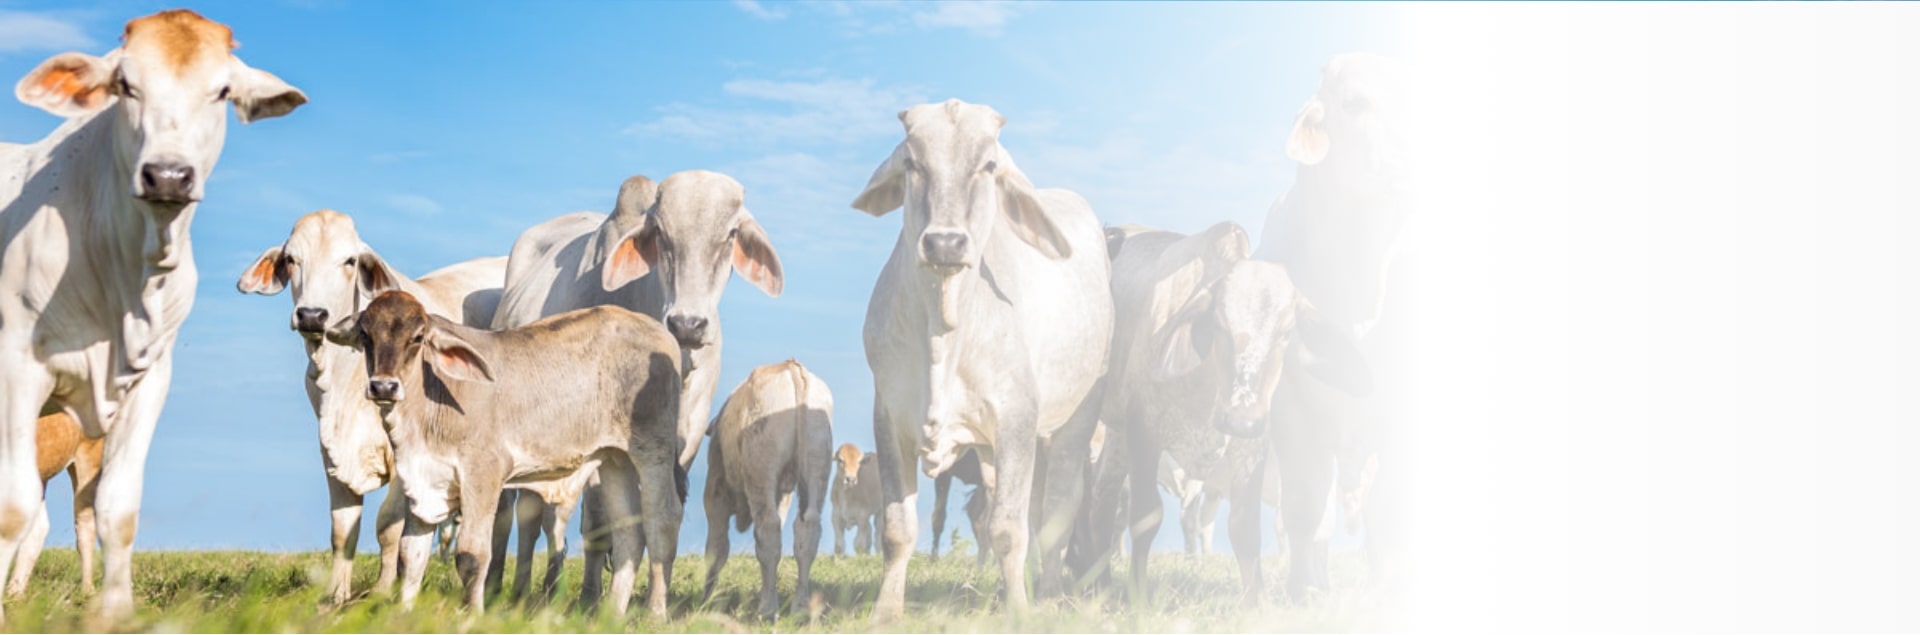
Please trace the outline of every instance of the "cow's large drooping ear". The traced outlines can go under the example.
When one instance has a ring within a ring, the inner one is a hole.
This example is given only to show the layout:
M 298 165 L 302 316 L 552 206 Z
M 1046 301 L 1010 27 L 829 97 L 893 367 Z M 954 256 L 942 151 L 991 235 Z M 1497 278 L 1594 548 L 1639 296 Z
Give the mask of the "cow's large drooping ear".
M 1011 226 L 1016 235 L 1048 257 L 1054 259 L 1064 259 L 1072 256 L 1072 247 L 1045 211 L 1031 182 L 1012 162 L 1010 157 L 1002 150 L 999 154 L 994 170 L 997 184 L 1002 197 L 1001 206 L 1011 221 Z
M 1211 352 L 1213 344 L 1214 328 L 1210 316 L 1214 297 L 1210 289 L 1202 288 L 1176 313 L 1160 336 L 1153 349 L 1154 366 L 1151 376 L 1156 381 L 1164 381 L 1185 376 L 1197 369 Z
M 281 292 L 290 277 L 281 246 L 275 246 L 264 251 L 260 257 L 242 273 L 236 285 L 239 292 L 266 295 L 273 295 Z
M 1304 165 L 1315 165 L 1324 159 L 1329 149 L 1330 140 L 1324 126 L 1325 108 L 1319 98 L 1311 98 L 1298 114 L 1286 147 L 1287 156 Z
M 1314 308 L 1303 300 L 1298 300 L 1295 329 L 1305 353 L 1301 365 L 1309 374 L 1332 387 L 1356 397 L 1367 397 L 1373 390 L 1373 375 L 1369 364 L 1351 330 L 1329 322 Z
M 360 253 L 355 256 L 355 263 L 359 287 L 366 298 L 373 298 L 384 292 L 399 289 L 400 275 L 395 271 L 369 247 L 362 245 Z
M 229 99 L 242 123 L 286 115 L 307 102 L 308 98 L 302 91 L 288 84 L 273 74 L 248 67 L 236 57 L 232 59 L 234 67 L 230 82 Z
M 103 110 L 110 101 L 115 54 L 111 54 L 105 59 L 77 52 L 68 52 L 49 58 L 20 80 L 15 87 L 16 97 L 23 103 L 40 108 L 61 117 L 75 117 Z
M 865 188 L 852 203 L 852 207 L 874 216 L 882 216 L 904 205 L 906 171 L 910 160 L 908 145 L 904 141 L 897 146 L 889 157 L 874 172 Z
M 737 273 L 771 297 L 778 298 L 783 291 L 784 279 L 782 265 L 764 230 L 752 217 L 743 210 L 734 231 L 732 250 L 732 265 Z
M 659 259 L 659 230 L 653 215 L 648 213 L 640 226 L 616 243 L 601 268 L 603 291 L 612 292 L 648 274 Z
M 447 377 L 470 382 L 490 383 L 495 380 L 487 362 L 467 341 L 443 329 L 435 327 L 430 329 L 426 342 L 429 352 L 428 363 L 439 373 Z

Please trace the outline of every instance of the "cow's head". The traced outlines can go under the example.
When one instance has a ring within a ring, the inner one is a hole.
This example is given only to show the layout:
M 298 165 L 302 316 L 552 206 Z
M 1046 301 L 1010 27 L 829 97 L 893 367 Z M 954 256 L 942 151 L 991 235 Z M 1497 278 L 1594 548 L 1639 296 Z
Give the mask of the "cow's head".
M 919 266 L 944 277 L 977 265 L 1002 214 L 1017 236 L 1051 258 L 1065 258 L 1071 255 L 1071 246 L 1045 213 L 1030 181 L 1018 168 L 997 139 L 1006 119 L 989 106 L 950 100 L 942 103 L 918 105 L 899 113 L 907 137 L 877 169 L 851 206 L 878 217 L 904 206 L 903 235 L 912 238 Z
M 859 482 L 861 465 L 864 455 L 854 444 L 848 443 L 839 447 L 835 455 L 835 461 L 838 467 L 841 484 L 849 488 L 856 486 Z
M 1402 71 L 1393 59 L 1369 54 L 1348 54 L 1335 57 L 1324 67 L 1322 81 L 1316 94 L 1300 109 L 1287 144 L 1287 155 L 1303 165 L 1321 168 L 1332 177 L 1351 180 L 1353 186 L 1392 187 L 1400 183 L 1407 161 L 1406 137 L 1398 124 L 1402 119 Z
M 406 386 L 421 387 L 425 368 L 430 366 L 437 378 L 476 382 L 493 382 L 493 376 L 489 363 L 471 344 L 442 326 L 441 321 L 430 317 L 421 302 L 404 291 L 389 291 L 378 296 L 359 314 L 352 330 L 364 354 L 368 379 L 367 398 L 383 407 L 390 407 L 406 398 Z
M 371 299 L 382 292 L 397 288 L 398 274 L 359 239 L 351 217 L 333 210 L 319 210 L 300 217 L 284 245 L 267 249 L 240 277 L 236 287 L 242 292 L 272 295 L 291 285 L 294 307 L 290 327 L 310 341 L 319 342 L 330 325 L 355 314 Z
M 640 218 L 638 226 L 627 231 L 610 250 L 602 267 L 602 286 L 610 292 L 652 272 L 664 295 L 664 322 L 683 348 L 698 349 L 713 343 L 719 303 L 730 273 L 736 272 L 771 297 L 779 297 L 783 287 L 783 267 L 765 232 L 744 205 L 744 187 L 727 175 L 697 169 L 673 174 L 656 186 L 644 176 L 634 176 L 622 185 L 614 216 Z
M 231 103 L 243 122 L 285 115 L 307 101 L 305 94 L 267 72 L 248 67 L 232 52 L 237 46 L 228 27 L 187 10 L 175 9 L 132 20 L 126 25 L 121 46 L 100 57 L 74 52 L 62 53 L 47 60 L 16 84 L 16 96 L 23 102 L 63 117 L 91 115 L 118 104 L 117 144 L 120 164 L 134 198 L 148 203 L 155 213 L 177 215 L 183 206 L 202 199 L 207 178 L 223 147 L 227 104 Z
M 1163 381 L 1182 379 L 1198 374 L 1199 383 L 1212 392 L 1212 419 L 1216 429 L 1236 436 L 1256 437 L 1264 433 L 1273 395 L 1281 377 L 1289 345 L 1299 334 L 1310 349 L 1325 355 L 1358 357 L 1357 345 L 1339 340 L 1339 330 L 1320 325 L 1317 315 L 1293 285 L 1284 267 L 1275 263 L 1248 259 L 1245 233 L 1229 223 L 1221 223 L 1200 236 L 1208 240 L 1203 260 L 1217 260 L 1227 265 L 1223 274 L 1196 290 L 1158 333 L 1152 349 L 1153 379 Z M 1365 365 L 1356 358 L 1346 365 Z M 1335 384 L 1356 392 L 1361 389 Z

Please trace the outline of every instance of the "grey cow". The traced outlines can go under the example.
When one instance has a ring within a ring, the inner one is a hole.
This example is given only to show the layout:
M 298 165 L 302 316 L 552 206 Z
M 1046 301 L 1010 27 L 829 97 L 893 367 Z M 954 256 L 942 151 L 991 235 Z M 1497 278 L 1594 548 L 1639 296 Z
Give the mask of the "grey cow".
M 1163 453 L 1189 474 L 1230 484 L 1229 536 L 1240 567 L 1247 599 L 1254 601 L 1261 586 L 1259 565 L 1261 493 L 1269 447 L 1262 439 L 1235 439 L 1217 428 L 1241 428 L 1266 418 L 1292 342 L 1298 337 L 1309 348 L 1337 353 L 1352 351 L 1351 342 L 1341 340 L 1292 284 L 1283 266 L 1248 259 L 1248 238 L 1238 225 L 1225 221 L 1193 236 L 1134 228 L 1111 229 L 1116 317 L 1110 385 L 1102 416 L 1111 429 L 1109 442 L 1126 448 L 1108 461 L 1098 492 L 1118 492 L 1116 469 L 1126 470 L 1132 499 L 1128 505 L 1133 541 L 1133 579 L 1138 588 L 1145 588 L 1147 556 L 1163 515 L 1161 498 L 1155 486 Z M 1099 501 L 1110 510 L 1117 500 Z
M 402 540 L 404 562 L 424 562 L 434 540 L 433 527 L 459 510 L 472 528 L 489 526 L 502 488 L 536 486 L 595 472 L 606 486 L 601 506 L 611 523 L 640 521 L 652 549 L 649 608 L 663 617 L 686 487 L 685 474 L 674 460 L 680 369 L 677 345 L 657 320 L 616 307 L 597 307 L 553 316 L 516 329 L 493 331 L 470 328 L 431 314 L 410 294 L 393 290 L 378 296 L 353 322 L 330 329 L 329 338 L 357 342 L 366 353 L 368 397 L 380 406 L 393 443 L 396 469 L 411 512 Z M 473 610 L 483 609 L 484 577 L 490 564 L 492 538 L 486 531 L 462 531 L 455 562 Z M 615 611 L 624 613 L 632 593 L 640 546 L 636 532 L 618 531 L 612 533 L 614 568 L 612 591 Z M 425 567 L 408 566 L 402 591 L 402 605 L 410 605 L 420 588 Z
M 759 608 L 762 617 L 772 621 L 777 610 L 776 575 L 781 551 L 781 531 L 796 493 L 800 510 L 793 529 L 793 545 L 798 567 L 798 581 L 794 598 L 795 609 L 804 610 L 812 592 L 810 572 L 821 539 L 821 515 L 827 496 L 832 435 L 832 396 L 825 382 L 795 360 L 757 367 L 726 401 L 709 430 L 713 440 L 709 449 L 705 502 L 708 532 L 707 553 L 710 562 L 703 595 L 710 597 L 729 554 L 729 520 L 739 532 L 752 528 L 762 579 Z
M 717 308 L 730 273 L 735 272 L 770 296 L 779 297 L 784 285 L 783 268 L 766 234 L 744 204 L 744 187 L 728 176 L 702 169 L 673 173 L 658 184 L 644 176 L 634 176 L 621 183 L 612 214 L 576 212 L 551 219 L 522 232 L 511 252 L 503 298 L 494 323 L 495 329 L 517 327 L 549 315 L 595 305 L 614 305 L 648 315 L 666 324 L 679 343 L 685 372 L 678 429 L 681 446 L 676 451 L 679 466 L 690 469 L 705 433 L 720 371 L 721 331 Z M 556 563 L 564 558 L 564 546 L 554 539 L 564 535 L 566 514 L 534 505 L 521 507 L 522 553 L 530 555 L 534 527 L 545 523 Z M 588 593 L 598 593 L 599 560 L 605 551 L 589 540 L 585 586 Z M 593 515 L 590 507 L 582 527 L 590 533 Z M 504 539 L 496 547 L 496 555 L 505 553 Z M 554 491 L 547 502 L 568 494 Z M 529 563 L 523 554 L 521 569 Z M 549 568 L 549 580 L 558 573 Z
M 993 470 L 989 539 L 1000 561 L 1008 606 L 1017 612 L 1027 607 L 1026 563 L 1030 530 L 1039 538 L 1039 591 L 1046 595 L 1064 582 L 1065 541 L 1083 493 L 1087 452 L 1096 420 L 1112 325 L 1108 259 L 1099 223 L 1085 199 L 1065 189 L 1037 190 L 997 140 L 1006 119 L 990 107 L 953 100 L 913 107 L 899 114 L 907 137 L 877 169 L 852 206 L 876 217 L 904 207 L 901 233 L 870 300 L 862 339 L 876 386 L 875 433 L 885 504 L 883 537 L 885 562 L 874 618 L 883 622 L 903 615 L 907 567 L 917 532 L 915 456 L 929 475 L 940 474 L 972 447 Z M 1037 490 L 1046 518 L 1030 529 L 1029 502 Z M 1048 456 L 1045 473 L 1036 473 L 1042 452 Z

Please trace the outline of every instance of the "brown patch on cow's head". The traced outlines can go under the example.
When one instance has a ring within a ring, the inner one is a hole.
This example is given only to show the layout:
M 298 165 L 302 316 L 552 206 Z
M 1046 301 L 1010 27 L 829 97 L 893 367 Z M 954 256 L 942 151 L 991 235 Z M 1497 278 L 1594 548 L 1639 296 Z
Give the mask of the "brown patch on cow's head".
M 836 453 L 835 460 L 839 465 L 842 481 L 848 486 L 857 485 L 860 468 L 864 453 L 852 443 L 842 444 Z
M 412 295 L 403 291 L 389 291 L 375 298 L 358 316 L 356 329 L 366 361 L 369 398 L 378 402 L 395 402 L 403 398 L 400 389 L 404 371 L 416 363 L 427 333 L 429 321 L 423 305 Z
M 237 47 L 230 28 L 187 9 L 173 9 L 128 21 L 123 34 L 123 48 L 128 51 L 147 51 L 158 54 L 176 74 L 204 59 L 221 59 Z

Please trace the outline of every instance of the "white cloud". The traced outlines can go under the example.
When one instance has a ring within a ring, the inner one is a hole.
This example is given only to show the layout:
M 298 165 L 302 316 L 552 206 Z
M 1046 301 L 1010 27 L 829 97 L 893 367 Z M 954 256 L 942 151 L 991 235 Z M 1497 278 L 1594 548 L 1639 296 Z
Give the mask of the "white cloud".
M 410 214 L 422 216 L 429 216 L 439 214 L 443 209 L 442 205 L 433 199 L 423 196 L 412 194 L 397 194 L 387 197 L 386 201 L 388 205 L 399 211 Z
M 815 81 L 786 81 L 744 79 L 727 82 L 721 90 L 741 104 L 741 108 L 716 108 L 677 102 L 660 108 L 660 117 L 627 128 L 627 133 L 647 137 L 675 137 L 710 143 L 741 143 L 778 146 L 790 143 L 832 142 L 841 143 L 900 133 L 896 113 L 903 108 L 926 101 L 924 93 L 913 87 L 878 86 L 872 79 L 860 80 L 828 78 Z
M 924 28 L 959 28 L 990 37 L 997 36 L 1008 21 L 1017 11 L 1017 5 L 1011 2 L 978 0 L 940 0 L 934 3 L 935 9 L 915 12 L 912 17 L 913 23 Z
M 1125 129 L 1096 143 L 1077 145 L 1044 142 L 1019 145 L 1010 149 L 1019 165 L 1039 187 L 1066 187 L 1087 198 L 1104 224 L 1140 223 L 1181 232 L 1195 232 L 1221 220 L 1238 221 L 1251 235 L 1259 236 L 1269 206 L 1286 190 L 1292 178 L 1292 165 L 1276 150 L 1263 149 L 1267 145 L 1279 147 L 1283 140 L 1262 135 L 1231 147 L 1210 147 L 1195 143 L 1154 144 Z
M 72 20 L 58 17 L 54 14 L 11 11 L 0 11 L 0 54 L 35 51 L 63 51 L 92 49 L 95 45 L 94 40 L 87 36 L 82 28 Z
M 769 8 L 756 0 L 734 0 L 734 5 L 738 8 L 755 18 L 768 21 L 777 21 L 785 19 L 789 13 L 784 7 Z

